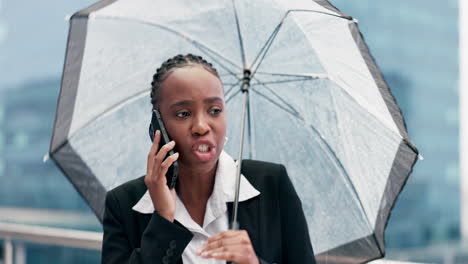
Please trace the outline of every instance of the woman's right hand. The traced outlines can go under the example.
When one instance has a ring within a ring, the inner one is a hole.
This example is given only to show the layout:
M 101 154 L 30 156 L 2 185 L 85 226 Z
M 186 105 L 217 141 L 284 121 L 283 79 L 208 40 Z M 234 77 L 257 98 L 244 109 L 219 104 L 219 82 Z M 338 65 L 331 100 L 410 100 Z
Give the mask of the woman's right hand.
M 175 142 L 173 141 L 169 142 L 159 149 L 158 149 L 161 136 L 161 132 L 157 129 L 151 149 L 148 155 L 147 166 L 147 172 L 144 181 L 147 187 L 155 209 L 161 216 L 172 222 L 174 221 L 176 198 L 175 188 L 170 190 L 167 185 L 166 174 L 170 165 L 178 159 L 179 154 L 176 153 L 164 159 L 169 151 L 174 148 Z

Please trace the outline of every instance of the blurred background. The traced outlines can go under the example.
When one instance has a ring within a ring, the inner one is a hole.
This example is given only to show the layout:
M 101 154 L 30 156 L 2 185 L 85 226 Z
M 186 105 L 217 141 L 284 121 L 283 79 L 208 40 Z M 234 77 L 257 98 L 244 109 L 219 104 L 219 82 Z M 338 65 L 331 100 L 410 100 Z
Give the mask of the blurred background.
M 376 1 L 368 0 L 330 0 L 334 5 L 346 14 L 358 19 L 360 29 L 405 116 L 410 137 L 424 158 L 416 166 L 396 204 L 386 231 L 387 259 L 433 263 L 468 263 L 468 248 L 464 242 L 468 235 L 465 231 L 468 219 L 463 219 L 463 202 L 460 143 L 462 139 L 460 132 L 461 124 L 459 47 L 460 11 L 461 0 L 411 0 Z M 70 1 L 58 0 L 29 1 L 23 0 L 0 0 L 0 223 L 24 224 L 57 228 L 102 232 L 102 228 L 97 219 L 74 188 L 51 161 L 43 163 L 43 157 L 48 151 L 59 90 L 69 24 L 64 17 L 95 2 L 91 0 Z M 17 262 L 34 264 L 45 263 L 100 263 L 100 250 L 95 250 L 6 240 L 0 237 L 13 246 Z M 9 252 L 0 253 L 0 260 Z

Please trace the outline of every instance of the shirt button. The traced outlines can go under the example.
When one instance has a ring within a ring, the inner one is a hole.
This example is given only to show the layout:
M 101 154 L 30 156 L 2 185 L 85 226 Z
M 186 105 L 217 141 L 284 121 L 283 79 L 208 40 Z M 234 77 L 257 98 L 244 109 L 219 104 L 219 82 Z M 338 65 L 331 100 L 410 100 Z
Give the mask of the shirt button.
M 169 256 L 173 256 L 173 250 L 174 249 L 170 248 L 168 250 L 167 248 L 166 255 Z
M 174 240 L 172 240 L 169 245 L 171 246 L 169 247 L 173 249 L 176 248 L 176 241 Z

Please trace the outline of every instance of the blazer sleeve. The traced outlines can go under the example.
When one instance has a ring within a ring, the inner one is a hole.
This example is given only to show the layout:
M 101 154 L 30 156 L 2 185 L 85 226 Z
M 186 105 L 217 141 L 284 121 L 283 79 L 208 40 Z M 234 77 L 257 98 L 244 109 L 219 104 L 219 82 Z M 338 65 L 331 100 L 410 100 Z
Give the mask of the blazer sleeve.
M 112 191 L 106 195 L 105 210 L 103 221 L 103 227 L 104 231 L 102 253 L 102 264 L 120 263 L 135 264 L 145 264 L 149 263 L 156 264 L 171 264 L 180 262 L 182 253 L 192 238 L 192 233 L 180 224 L 173 223 L 167 220 L 156 212 L 154 212 L 141 238 L 141 244 L 140 248 L 132 248 L 125 227 L 123 213 L 120 208 L 119 202 Z M 127 218 L 130 214 L 125 214 Z
M 281 164 L 281 174 L 279 182 L 279 202 L 281 218 L 282 250 L 282 263 L 316 263 L 312 247 L 307 224 L 302 207 L 302 204 L 286 171 L 285 167 Z

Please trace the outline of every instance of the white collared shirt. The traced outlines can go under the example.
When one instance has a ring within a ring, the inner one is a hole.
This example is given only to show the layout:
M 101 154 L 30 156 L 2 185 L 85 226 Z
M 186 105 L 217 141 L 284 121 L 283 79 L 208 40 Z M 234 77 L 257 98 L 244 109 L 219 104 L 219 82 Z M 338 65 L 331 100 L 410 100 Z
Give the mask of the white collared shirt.
M 176 195 L 176 209 L 174 218 L 191 231 L 194 236 L 185 249 L 182 255 L 183 264 L 207 263 L 210 264 L 223 264 L 227 262 L 214 259 L 206 259 L 199 256 L 195 253 L 207 242 L 208 238 L 218 233 L 229 229 L 229 225 L 228 212 L 226 203 L 235 201 L 235 187 L 237 164 L 228 154 L 223 151 L 220 155 L 216 172 L 213 191 L 207 203 L 203 224 L 203 227 L 197 224 L 191 217 L 179 197 Z M 248 181 L 243 174 L 241 177 L 239 199 L 240 202 L 250 199 L 260 194 Z M 144 214 L 153 214 L 154 208 L 148 190 L 132 209 Z

